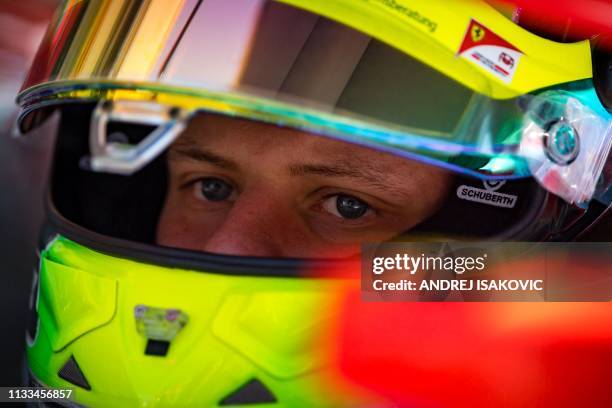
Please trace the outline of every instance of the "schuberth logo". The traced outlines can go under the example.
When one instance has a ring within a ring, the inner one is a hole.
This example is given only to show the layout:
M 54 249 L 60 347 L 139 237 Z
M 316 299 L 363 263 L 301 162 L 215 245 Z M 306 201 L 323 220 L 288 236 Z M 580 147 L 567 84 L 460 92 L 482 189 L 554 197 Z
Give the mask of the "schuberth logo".
M 516 205 L 518 197 L 514 195 L 506 194 L 497 192 L 505 183 L 505 181 L 485 181 L 483 182 L 485 189 L 481 189 L 471 186 L 461 185 L 457 190 L 457 197 L 460 199 L 503 208 L 514 208 Z
M 483 183 L 484 187 L 489 191 L 495 191 L 499 190 L 502 186 L 506 184 L 506 181 L 502 180 L 484 180 Z

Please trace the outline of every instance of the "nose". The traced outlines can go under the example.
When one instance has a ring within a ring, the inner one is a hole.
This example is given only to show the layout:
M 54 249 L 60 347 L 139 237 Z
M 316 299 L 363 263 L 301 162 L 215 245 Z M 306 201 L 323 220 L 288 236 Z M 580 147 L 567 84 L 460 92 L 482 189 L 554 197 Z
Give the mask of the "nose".
M 299 215 L 295 210 L 284 204 L 272 194 L 261 191 L 254 192 L 242 192 L 237 199 L 222 223 L 207 241 L 204 248 L 208 252 L 231 255 L 269 257 L 281 257 L 285 255 L 291 243 L 295 242 L 300 230 Z

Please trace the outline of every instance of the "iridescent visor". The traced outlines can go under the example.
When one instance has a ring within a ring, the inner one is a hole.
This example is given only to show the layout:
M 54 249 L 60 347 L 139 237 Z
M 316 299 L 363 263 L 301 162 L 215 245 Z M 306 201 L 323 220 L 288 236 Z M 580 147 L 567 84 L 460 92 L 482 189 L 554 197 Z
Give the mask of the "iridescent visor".
M 190 112 L 211 111 L 285 125 L 373 147 L 483 178 L 512 178 L 528 176 L 537 171 L 557 174 L 560 167 L 563 187 L 556 189 L 570 201 L 583 202 L 602 193 L 594 188 L 607 163 L 610 146 L 610 116 L 590 104 L 596 96 L 594 91 L 583 91 L 582 98 L 556 91 L 514 99 L 498 100 L 488 97 L 486 74 L 473 74 L 462 84 L 382 40 L 374 28 L 335 20 L 281 2 L 260 0 L 206 0 L 146 1 L 115 0 L 111 2 L 68 0 L 51 27 L 19 98 L 26 112 L 49 103 L 84 99 L 151 100 Z M 449 63 L 464 71 L 467 63 L 448 52 Z M 564 192 L 566 181 L 589 185 L 579 191 Z M 563 173 L 575 161 L 571 176 Z

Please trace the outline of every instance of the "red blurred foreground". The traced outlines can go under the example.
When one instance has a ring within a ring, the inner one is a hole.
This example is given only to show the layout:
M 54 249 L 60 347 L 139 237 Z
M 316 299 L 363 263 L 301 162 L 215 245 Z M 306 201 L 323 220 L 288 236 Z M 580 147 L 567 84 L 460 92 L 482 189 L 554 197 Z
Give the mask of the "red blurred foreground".
M 550 33 L 557 37 L 570 40 L 588 38 L 598 34 L 603 34 L 607 36 L 612 36 L 612 2 L 608 0 L 494 0 L 498 3 L 519 6 L 519 18 L 522 22 L 526 22 L 530 27 L 536 27 L 544 32 Z
M 325 335 L 327 357 L 333 361 L 339 376 L 375 394 L 395 407 L 612 407 L 610 380 L 612 376 L 612 306 L 609 302 L 595 303 L 407 303 L 365 303 L 360 298 L 359 280 L 356 279 L 337 305 L 339 318 Z
M 338 363 L 342 373 L 360 385 L 402 406 L 421 407 L 578 407 L 612 407 L 610 387 L 612 360 L 612 306 L 608 303 L 597 304 L 545 303 L 410 303 L 401 304 L 381 303 L 361 303 L 356 293 L 347 299 L 345 311 L 348 318 L 341 322 Z

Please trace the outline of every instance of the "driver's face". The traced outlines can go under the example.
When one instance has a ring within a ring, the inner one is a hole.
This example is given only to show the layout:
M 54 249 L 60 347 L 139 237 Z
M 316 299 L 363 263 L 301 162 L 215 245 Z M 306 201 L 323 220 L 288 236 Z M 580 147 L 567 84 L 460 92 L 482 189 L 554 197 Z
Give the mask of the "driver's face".
M 451 176 L 443 170 L 362 147 L 271 125 L 211 115 L 199 115 L 193 120 L 183 136 L 169 150 L 169 190 L 157 230 L 157 242 L 162 245 L 224 254 L 275 257 L 316 257 L 345 256 L 358 252 L 360 243 L 388 240 L 408 230 L 432 214 L 446 196 Z

